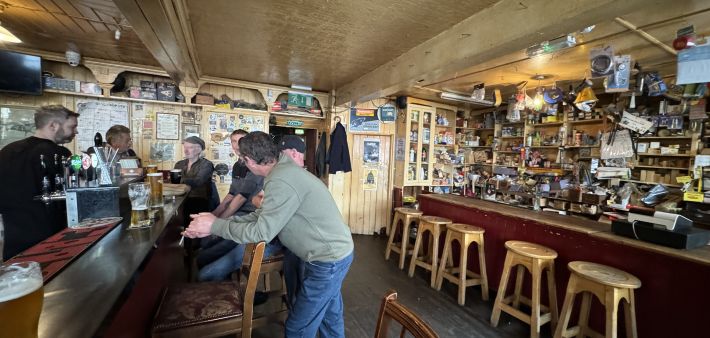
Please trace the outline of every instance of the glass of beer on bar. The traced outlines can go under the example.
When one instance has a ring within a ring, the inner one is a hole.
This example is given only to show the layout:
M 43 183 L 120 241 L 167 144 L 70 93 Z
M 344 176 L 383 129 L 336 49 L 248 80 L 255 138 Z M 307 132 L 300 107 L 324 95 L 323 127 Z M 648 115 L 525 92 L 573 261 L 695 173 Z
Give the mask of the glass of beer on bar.
M 179 184 L 181 183 L 182 173 L 182 169 L 174 169 L 170 170 L 170 180 L 172 184 Z
M 150 186 L 150 208 L 158 207 L 162 207 L 164 205 L 163 198 L 163 177 L 162 173 L 151 173 L 147 175 Z
M 128 193 L 131 204 L 132 211 L 131 214 L 131 219 L 130 228 L 138 228 L 150 226 L 151 221 L 148 210 L 149 208 L 149 202 L 151 187 L 149 183 L 137 182 L 139 183 L 130 183 L 128 187 Z
M 146 172 L 147 174 L 156 173 L 158 172 L 158 166 L 154 164 L 151 164 L 146 166 Z
M 22 262 L 0 266 L 0 333 L 3 337 L 24 338 L 38 338 L 38 324 L 43 302 L 43 279 L 40 265 L 35 262 Z

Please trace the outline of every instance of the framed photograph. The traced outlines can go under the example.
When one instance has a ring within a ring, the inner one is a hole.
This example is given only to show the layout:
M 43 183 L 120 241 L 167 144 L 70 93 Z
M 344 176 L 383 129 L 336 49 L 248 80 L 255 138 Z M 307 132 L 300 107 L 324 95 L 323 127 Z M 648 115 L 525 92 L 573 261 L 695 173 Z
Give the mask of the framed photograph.
M 183 123 L 182 126 L 182 133 L 183 139 L 191 136 L 195 136 L 200 137 L 200 125 L 198 124 L 193 124 Z
M 179 140 L 179 119 L 180 115 L 176 114 L 158 113 L 156 115 L 156 139 L 175 140 Z
M 649 143 L 638 143 L 637 146 L 637 152 L 640 153 L 646 153 L 648 150 Z

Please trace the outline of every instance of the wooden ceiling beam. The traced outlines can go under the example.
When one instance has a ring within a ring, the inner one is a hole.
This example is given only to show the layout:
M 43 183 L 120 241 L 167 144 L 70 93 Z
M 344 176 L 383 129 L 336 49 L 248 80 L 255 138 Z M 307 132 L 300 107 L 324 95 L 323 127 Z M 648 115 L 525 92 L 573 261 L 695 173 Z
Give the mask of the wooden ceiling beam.
M 336 105 L 355 103 L 386 96 L 447 78 L 455 77 L 456 72 L 476 65 L 526 48 L 536 43 L 555 38 L 568 33 L 577 31 L 585 27 L 607 21 L 636 10 L 655 6 L 659 8 L 674 3 L 670 0 L 559 0 L 537 1 L 504 0 L 466 19 L 431 39 L 419 45 L 348 84 L 336 89 Z
M 198 87 L 200 74 L 199 63 L 196 58 L 191 30 L 187 16 L 186 6 L 182 0 L 114 0 L 115 4 L 122 13 L 146 47 L 175 82 L 181 85 L 192 87 Z

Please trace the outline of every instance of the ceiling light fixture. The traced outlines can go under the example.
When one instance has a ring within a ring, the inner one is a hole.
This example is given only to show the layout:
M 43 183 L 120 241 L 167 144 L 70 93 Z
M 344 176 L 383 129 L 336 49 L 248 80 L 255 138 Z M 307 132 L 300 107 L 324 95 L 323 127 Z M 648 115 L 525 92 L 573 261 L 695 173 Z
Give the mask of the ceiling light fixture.
M 544 41 L 540 43 L 527 48 L 526 50 L 526 54 L 528 57 L 532 57 L 544 54 L 552 53 L 561 50 L 572 47 L 576 46 L 576 39 L 574 35 L 569 34 L 549 41 Z
M 477 104 L 483 106 L 492 107 L 496 104 L 493 101 L 477 99 L 472 97 L 453 93 L 446 92 L 442 92 L 440 95 L 441 99 L 461 102 Z
M 8 30 L 0 25 L 0 42 L 19 43 L 23 42 Z M 6 5 L 4 2 L 0 2 L 0 14 L 4 12 Z

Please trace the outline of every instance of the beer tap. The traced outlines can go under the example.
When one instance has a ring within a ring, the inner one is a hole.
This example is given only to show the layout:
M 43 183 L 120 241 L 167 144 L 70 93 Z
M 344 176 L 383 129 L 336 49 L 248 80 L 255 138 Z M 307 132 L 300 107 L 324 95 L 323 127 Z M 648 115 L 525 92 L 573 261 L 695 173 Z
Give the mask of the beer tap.
M 49 178 L 49 173 L 46 165 L 44 159 L 44 155 L 40 153 L 40 162 L 41 178 L 42 194 L 34 197 L 34 200 L 42 201 L 45 205 L 49 205 L 53 201 L 65 200 L 65 195 L 63 190 L 61 191 L 56 190 L 54 191 L 51 190 L 51 184 Z M 57 180 L 60 174 L 57 174 L 55 178 L 55 190 L 57 187 Z M 55 153 L 55 163 L 57 156 Z M 61 185 L 61 182 L 58 183 Z

